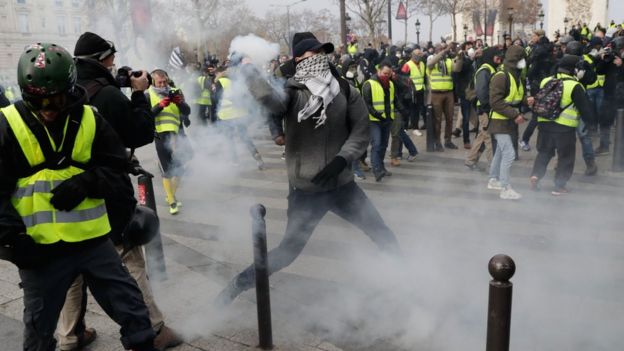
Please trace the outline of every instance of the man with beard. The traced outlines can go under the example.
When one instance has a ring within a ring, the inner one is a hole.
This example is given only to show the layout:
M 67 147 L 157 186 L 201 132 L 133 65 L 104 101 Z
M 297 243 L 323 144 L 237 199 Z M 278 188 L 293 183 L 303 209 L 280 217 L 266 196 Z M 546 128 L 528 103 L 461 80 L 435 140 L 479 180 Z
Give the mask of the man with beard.
M 271 112 L 280 119 L 276 124 L 279 129 L 274 141 L 279 145 L 285 143 L 289 188 L 286 232 L 278 247 L 268 253 L 269 275 L 291 264 L 302 251 L 315 228 L 327 212 L 331 211 L 360 228 L 368 236 L 385 252 L 399 254 L 398 243 L 392 231 L 388 228 L 372 203 L 353 179 L 353 174 L 348 166 L 362 154 L 368 144 L 368 114 L 364 102 L 355 88 L 348 86 L 348 92 L 341 87 L 340 78 L 332 74 L 327 55 L 335 49 L 331 43 L 322 44 L 316 39 L 310 38 L 299 41 L 293 48 L 293 55 L 296 65 L 295 74 L 286 84 L 287 101 L 278 109 Z M 223 305 L 231 303 L 240 293 L 254 287 L 254 266 L 250 265 L 233 279 L 217 298 L 217 303 Z M 284 119 L 285 129 L 280 128 Z

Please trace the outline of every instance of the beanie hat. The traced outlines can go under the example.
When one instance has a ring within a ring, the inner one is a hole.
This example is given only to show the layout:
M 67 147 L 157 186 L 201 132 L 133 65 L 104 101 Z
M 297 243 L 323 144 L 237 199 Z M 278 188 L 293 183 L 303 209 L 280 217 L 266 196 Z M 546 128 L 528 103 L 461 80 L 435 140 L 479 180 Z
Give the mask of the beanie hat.
M 559 63 L 559 68 L 571 73 L 572 72 L 573 72 L 576 65 L 581 59 L 581 57 L 580 56 L 565 54 L 561 59 Z
M 108 57 L 116 52 L 113 42 L 105 40 L 95 33 L 89 32 L 85 32 L 79 37 L 74 50 L 74 56 L 81 58 L 92 58 L 101 61 Z
M 541 29 L 537 29 L 532 32 L 539 37 L 541 37 L 545 36 L 545 31 Z

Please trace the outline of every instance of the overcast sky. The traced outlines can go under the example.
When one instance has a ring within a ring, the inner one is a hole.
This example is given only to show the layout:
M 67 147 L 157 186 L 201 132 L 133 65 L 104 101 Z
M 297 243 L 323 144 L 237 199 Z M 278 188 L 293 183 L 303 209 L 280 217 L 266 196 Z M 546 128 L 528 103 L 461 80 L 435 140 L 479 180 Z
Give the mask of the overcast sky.
M 308 0 L 294 5 L 290 9 L 291 13 L 295 13 L 303 9 L 321 9 L 325 8 L 335 12 L 336 16 L 339 17 L 339 8 L 337 0 Z M 267 5 L 271 4 L 284 5 L 296 3 L 298 0 L 268 0 L 264 1 L 250 0 L 245 0 L 249 7 L 261 17 L 268 11 L 281 11 L 286 12 L 286 8 L 272 8 Z M 416 36 L 414 24 L 417 18 L 421 21 L 421 41 L 428 38 L 428 17 L 420 15 L 419 16 L 410 18 L 408 22 L 408 42 L 412 41 L 416 41 Z M 433 38 L 435 42 L 442 35 L 451 33 L 450 16 L 440 17 L 434 24 L 433 31 Z M 624 23 L 624 0 L 609 0 L 609 17 Z M 404 22 L 393 20 L 393 41 L 402 41 L 404 36 Z M 393 0 L 393 18 L 396 14 L 396 7 L 399 1 Z M 544 5 L 548 5 L 548 0 L 542 0 Z

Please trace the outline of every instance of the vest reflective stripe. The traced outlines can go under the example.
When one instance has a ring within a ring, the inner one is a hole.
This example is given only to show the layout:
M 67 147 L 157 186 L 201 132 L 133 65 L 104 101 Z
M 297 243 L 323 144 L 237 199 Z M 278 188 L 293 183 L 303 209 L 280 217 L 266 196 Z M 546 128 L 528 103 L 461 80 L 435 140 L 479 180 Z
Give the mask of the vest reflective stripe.
M 179 108 L 173 103 L 171 103 L 161 111 L 155 118 L 155 128 L 157 133 L 171 132 L 178 133 L 180 125 L 180 115 Z M 162 99 L 151 87 L 149 90 L 150 100 L 152 103 L 152 107 L 155 107 Z
M 420 61 L 417 65 L 414 61 L 410 60 L 407 63 L 410 69 L 410 78 L 414 84 L 416 91 L 424 90 L 424 80 L 426 72 L 426 68 L 424 63 Z
M 561 113 L 557 119 L 551 120 L 538 116 L 538 122 L 554 122 L 568 127 L 575 128 L 579 125 L 580 116 L 577 107 L 573 104 L 572 97 L 572 92 L 577 85 L 582 85 L 575 77 L 565 74 L 557 74 L 557 79 L 567 79 L 563 81 L 563 89 L 560 106 L 563 108 L 567 106 Z M 553 79 L 553 75 L 542 80 L 539 87 L 542 87 L 549 81 Z
M 605 83 L 605 81 L 606 75 L 598 75 L 597 78 L 598 85 L 599 87 L 603 87 Z
M 588 89 L 592 89 L 597 88 L 602 86 L 600 83 L 600 79 L 601 78 L 597 77 L 596 81 L 592 84 L 586 87 Z M 592 65 L 592 69 L 596 70 L 595 69 L 593 66 L 594 60 L 590 55 L 586 54 L 584 56 L 583 54 L 583 59 L 591 65 Z M 604 82 L 604 75 L 603 77 L 603 84 Z
M 485 63 L 483 63 L 475 73 L 474 78 L 474 85 L 476 88 L 476 78 L 480 71 L 484 70 L 488 70 L 490 73 L 490 78 L 496 71 L 496 70 L 492 65 Z M 477 99 L 477 106 L 481 106 L 481 102 Z
M 17 180 L 17 186 L 11 198 L 11 203 L 21 217 L 26 227 L 26 233 L 32 237 L 34 241 L 40 244 L 52 244 L 60 241 L 69 242 L 79 242 L 105 235 L 111 230 L 108 218 L 105 203 L 103 199 L 86 198 L 73 210 L 66 212 L 56 210 L 50 203 L 53 189 L 67 179 L 84 172 L 82 169 L 72 166 L 57 170 L 43 169 L 32 175 Z M 12 105 L 1 110 L 14 134 L 29 165 L 33 167 L 46 161 L 38 141 L 15 107 Z M 85 105 L 81 124 L 77 133 L 72 153 L 72 159 L 77 162 L 86 164 L 90 161 L 92 144 L 95 137 L 96 124 L 93 110 Z M 52 147 L 57 151 L 64 146 L 57 147 L 52 141 Z
M 387 119 L 385 108 L 385 94 L 384 90 L 382 86 L 378 81 L 372 79 L 367 81 L 371 85 L 372 104 L 374 109 L 379 112 Z M 393 121 L 395 117 L 394 102 L 395 90 L 394 85 L 392 81 L 390 81 L 389 93 L 390 95 L 390 105 L 391 115 L 390 117 Z M 380 121 L 378 118 L 370 114 L 369 115 L 369 120 L 374 122 Z
M 453 91 L 453 81 L 451 76 L 452 70 L 452 60 L 447 58 L 445 61 L 445 63 L 447 70 L 447 75 L 443 75 L 438 68 L 438 64 L 434 65 L 432 69 L 428 69 L 429 80 L 430 82 L 431 90 L 436 91 Z
M 524 96 L 524 88 L 522 84 L 518 85 L 515 79 L 512 74 L 500 71 L 494 74 L 507 74 L 509 83 L 509 93 L 504 100 L 506 103 L 512 106 L 518 106 L 522 103 Z M 491 118 L 494 119 L 504 120 L 508 120 L 509 118 L 499 113 L 492 110 L 491 113 Z
M 204 85 L 206 78 L 205 76 L 201 76 L 197 78 L 197 82 L 199 85 L 201 90 L 201 94 L 199 98 L 196 101 L 197 104 L 202 105 L 208 105 L 206 106 L 212 105 L 211 98 L 211 91 L 208 89 L 204 89 Z
M 229 120 L 243 117 L 247 115 L 247 110 L 235 107 L 233 103 L 230 99 L 231 91 L 231 80 L 226 77 L 221 77 L 218 81 L 221 85 L 223 89 L 222 97 L 220 103 L 218 110 L 218 118 L 222 120 Z

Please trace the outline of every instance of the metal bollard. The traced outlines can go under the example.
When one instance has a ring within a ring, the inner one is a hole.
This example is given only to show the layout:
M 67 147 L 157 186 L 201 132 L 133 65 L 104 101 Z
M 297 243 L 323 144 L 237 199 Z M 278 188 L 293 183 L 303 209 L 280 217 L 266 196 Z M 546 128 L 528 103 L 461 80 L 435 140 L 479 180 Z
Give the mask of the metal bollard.
M 618 109 L 617 114 L 615 127 L 616 129 L 615 134 L 615 138 L 613 146 L 613 152 L 612 171 L 616 172 L 620 172 L 624 171 L 624 109 Z
M 259 343 L 258 347 L 264 350 L 273 350 L 272 329 L 269 283 L 268 261 L 266 231 L 266 223 L 264 218 L 266 214 L 266 210 L 264 206 L 260 204 L 256 204 L 250 210 L 252 218 L 252 231 L 254 251 L 254 262 L 256 285 L 256 292 L 258 321 Z
M 490 274 L 494 279 L 490 281 L 489 286 L 488 318 L 487 325 L 487 336 L 486 351 L 509 351 L 512 298 L 513 283 L 509 281 L 515 272 L 515 262 L 507 255 L 500 254 L 492 257 L 488 265 L 488 269 Z
M 146 255 L 148 274 L 149 278 L 161 281 L 166 280 L 167 278 L 162 241 L 160 233 L 157 234 L 149 243 L 144 246 Z M 157 214 L 156 204 L 152 180 L 154 176 L 146 172 L 148 174 L 142 174 L 138 176 L 138 203 L 150 208 Z
M 436 150 L 434 146 L 436 139 L 434 128 L 434 123 L 435 123 L 434 119 L 433 108 L 431 104 L 428 104 L 426 110 L 426 122 L 425 120 L 426 128 L 426 152 L 432 152 Z

